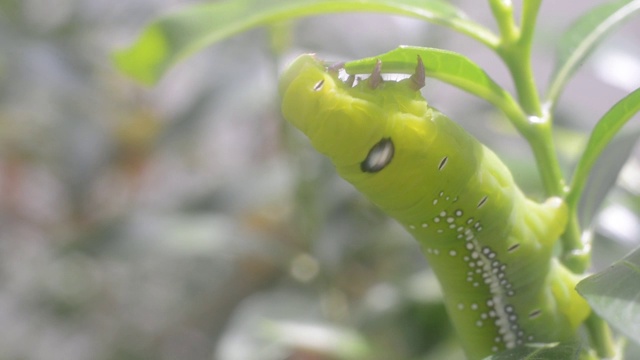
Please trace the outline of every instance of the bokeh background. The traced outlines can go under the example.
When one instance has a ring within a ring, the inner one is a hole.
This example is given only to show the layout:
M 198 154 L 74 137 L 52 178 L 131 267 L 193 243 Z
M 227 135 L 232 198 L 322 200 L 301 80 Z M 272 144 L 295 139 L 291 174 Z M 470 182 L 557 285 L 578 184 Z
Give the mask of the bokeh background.
M 217 44 L 179 65 L 154 88 L 145 88 L 120 75 L 110 62 L 110 52 L 132 43 L 144 24 L 154 17 L 193 2 L 172 0 L 0 0 L 0 360 L 141 360 L 145 359 L 295 360 L 348 359 L 462 359 L 445 314 L 437 283 L 411 237 L 336 176 L 329 162 L 313 151 L 303 138 L 280 118 L 276 78 L 286 62 L 302 52 L 316 52 L 324 59 L 347 60 L 383 53 L 401 44 L 439 47 L 462 52 L 486 68 L 505 87 L 512 88 L 505 69 L 492 53 L 460 35 L 416 20 L 375 14 L 346 14 L 311 17 L 292 24 L 290 37 L 280 37 L 277 47 L 269 29 L 256 29 Z M 594 122 L 623 95 L 640 85 L 640 20 L 627 23 L 587 61 L 565 91 L 558 113 L 558 148 L 568 175 Z M 594 270 L 603 268 L 640 244 L 640 159 L 633 147 L 639 131 L 635 119 L 597 167 L 584 213 L 594 234 Z M 528 148 L 501 115 L 487 104 L 432 79 L 424 90 L 428 100 L 495 150 L 512 169 L 519 184 L 534 198 L 540 194 L 539 179 Z M 537 35 L 535 59 L 540 88 L 544 88 L 553 65 L 554 42 L 571 21 L 599 1 L 545 1 Z M 486 2 L 455 1 L 474 18 L 494 28 Z

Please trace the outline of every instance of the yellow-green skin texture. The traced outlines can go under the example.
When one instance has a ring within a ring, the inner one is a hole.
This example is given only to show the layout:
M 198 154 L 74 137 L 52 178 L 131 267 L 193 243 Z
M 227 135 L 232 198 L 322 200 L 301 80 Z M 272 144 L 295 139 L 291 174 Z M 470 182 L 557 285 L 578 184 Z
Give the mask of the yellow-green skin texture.
M 331 159 L 340 175 L 401 224 L 416 238 L 439 280 L 444 293 L 448 311 L 469 359 L 481 359 L 492 354 L 530 342 L 553 342 L 573 339 L 579 326 L 589 314 L 589 307 L 574 289 L 578 279 L 552 257 L 552 248 L 567 222 L 567 207 L 556 197 L 541 204 L 527 199 L 515 184 L 509 171 L 496 155 L 444 115 L 429 106 L 418 91 L 412 90 L 409 78 L 398 82 L 383 82 L 373 90 L 364 80 L 353 87 L 342 82 L 335 71 L 328 71 L 322 63 L 311 55 L 303 55 L 296 60 L 283 75 L 280 86 L 283 117 L 308 136 L 313 146 Z M 391 139 L 395 148 L 391 161 L 379 172 L 364 172 L 360 165 L 380 139 Z

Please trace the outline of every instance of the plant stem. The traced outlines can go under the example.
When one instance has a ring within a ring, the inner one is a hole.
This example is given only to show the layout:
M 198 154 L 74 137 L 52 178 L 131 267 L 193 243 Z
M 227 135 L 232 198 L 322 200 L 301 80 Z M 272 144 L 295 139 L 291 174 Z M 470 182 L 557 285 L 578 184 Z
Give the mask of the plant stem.
M 491 7 L 500 29 L 501 41 L 497 51 L 507 66 L 513 78 L 519 102 L 527 117 L 526 121 L 512 119 L 529 144 L 534 154 L 545 191 L 548 196 L 556 196 L 565 197 L 567 188 L 558 160 L 552 135 L 553 116 L 542 107 L 531 63 L 531 52 L 536 21 L 542 0 L 525 0 L 523 5 L 521 30 L 514 23 L 512 6 L 510 0 L 490 0 Z M 581 232 L 574 208 L 570 207 L 569 221 L 565 232 L 562 237 L 563 253 L 561 260 L 568 268 L 577 273 L 582 273 L 590 266 L 590 255 L 588 249 L 582 241 Z
M 519 30 L 514 21 L 513 14 L 513 7 L 510 0 L 490 0 L 490 6 L 499 28 L 502 42 L 511 42 L 517 39 L 519 35 Z
M 609 359 L 615 357 L 617 351 L 612 332 L 608 324 L 596 314 L 592 313 L 588 318 L 585 323 L 587 327 L 590 338 L 590 341 L 598 356 L 603 359 Z
M 497 18 L 500 28 L 502 37 L 498 52 L 509 69 L 514 81 L 519 100 L 525 111 L 528 115 L 541 117 L 543 115 L 538 92 L 531 64 L 531 50 L 536 20 L 539 7 L 541 1 L 525 1 L 522 16 L 522 24 L 521 29 L 517 28 L 513 20 L 512 8 L 509 3 L 509 11 L 502 9 L 502 11 L 494 10 L 494 14 Z M 503 8 L 507 6 L 503 1 L 497 0 L 491 0 L 492 8 L 501 7 Z M 508 16 L 508 20 L 502 18 Z
M 530 122 L 531 130 L 524 134 L 533 152 L 542 180 L 544 188 L 548 196 L 563 196 L 566 187 L 562 173 L 556 153 L 551 131 L 551 121 L 548 119 L 538 122 Z
M 562 237 L 563 252 L 560 260 L 566 267 L 575 273 L 580 274 L 584 273 L 591 266 L 591 248 L 590 241 L 583 241 L 580 227 L 576 212 L 569 207 L 569 220 L 565 232 Z

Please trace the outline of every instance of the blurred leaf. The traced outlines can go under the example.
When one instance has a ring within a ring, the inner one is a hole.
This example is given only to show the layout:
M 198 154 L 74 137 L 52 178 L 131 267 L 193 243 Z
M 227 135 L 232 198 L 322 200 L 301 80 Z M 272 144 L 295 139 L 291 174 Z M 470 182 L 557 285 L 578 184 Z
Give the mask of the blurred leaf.
M 617 0 L 594 8 L 571 25 L 561 38 L 558 47 L 558 56 L 547 96 L 548 102 L 553 104 L 557 101 L 564 86 L 586 57 L 590 55 L 594 48 L 612 31 L 637 12 L 640 8 L 640 0 Z
M 377 12 L 415 17 L 453 28 L 492 46 L 497 45 L 497 38 L 487 29 L 471 21 L 457 8 L 442 0 L 406 0 L 402 1 L 386 0 L 274 0 L 267 1 L 250 0 L 238 0 L 213 3 L 197 4 L 159 18 L 147 26 L 137 41 L 129 48 L 114 53 L 114 61 L 121 71 L 146 84 L 154 84 L 172 66 L 179 61 L 211 44 L 251 28 L 296 18 L 327 13 L 351 12 L 356 11 Z
M 319 358 L 324 358 L 331 359 L 335 358 L 347 360 L 364 359 L 371 358 L 371 348 L 364 338 L 354 330 L 323 325 L 315 323 L 304 323 L 281 321 L 272 321 L 266 320 L 263 325 L 263 329 L 265 336 L 271 338 L 277 343 L 289 349 L 297 349 L 301 351 L 305 350 L 311 353 L 318 354 Z
M 640 109 L 640 88 L 639 88 L 614 105 L 599 121 L 594 128 L 587 144 L 584 152 L 574 172 L 571 189 L 567 197 L 567 202 L 569 206 L 575 209 L 579 201 L 590 172 L 596 161 L 616 134 Z
M 589 226 L 600 209 L 609 192 L 616 183 L 621 170 L 628 160 L 640 136 L 640 128 L 636 130 L 622 133 L 615 137 L 600 155 L 594 165 L 583 192 L 583 195 L 578 208 L 579 220 L 582 225 Z
M 588 277 L 580 282 L 577 286 L 577 290 L 589 303 L 594 311 L 627 336 L 640 344 L 640 248 L 635 250 L 624 258 L 616 262 L 608 269 Z
M 528 344 L 493 355 L 486 358 L 483 360 L 573 360 L 582 359 L 582 355 L 584 348 L 580 343 L 551 343 L 547 344 Z
M 378 60 L 382 60 L 382 72 L 410 74 L 414 72 L 418 55 L 420 56 L 424 64 L 426 75 L 443 81 L 458 87 L 468 92 L 486 100 L 495 105 L 506 113 L 511 115 L 510 118 L 520 118 L 520 109 L 509 93 L 492 80 L 482 68 L 463 55 L 453 52 L 439 49 L 419 47 L 402 46 L 387 53 L 377 56 L 349 62 L 345 64 L 346 71 L 351 74 L 357 74 L 370 73 Z

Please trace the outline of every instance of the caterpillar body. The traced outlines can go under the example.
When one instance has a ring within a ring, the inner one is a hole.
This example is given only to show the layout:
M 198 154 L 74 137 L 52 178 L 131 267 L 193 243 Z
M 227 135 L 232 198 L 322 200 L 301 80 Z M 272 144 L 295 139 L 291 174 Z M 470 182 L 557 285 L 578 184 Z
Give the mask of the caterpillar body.
M 416 238 L 438 278 L 445 296 L 446 308 L 469 359 L 477 359 L 530 342 L 553 342 L 574 339 L 577 329 L 590 312 L 588 305 L 573 289 L 579 279 L 556 261 L 551 250 L 567 222 L 567 209 L 560 198 L 552 198 L 541 204 L 528 199 L 515 184 L 509 171 L 496 155 L 444 115 L 428 105 L 418 90 L 424 83 L 424 69 L 419 58 L 416 73 L 410 78 L 399 81 L 382 81 L 379 66 L 366 82 L 340 81 L 336 69 L 328 68 L 312 55 L 303 55 L 293 62 L 280 80 L 283 117 L 308 136 L 313 146 L 331 159 L 339 174 L 384 211 L 399 222 Z

